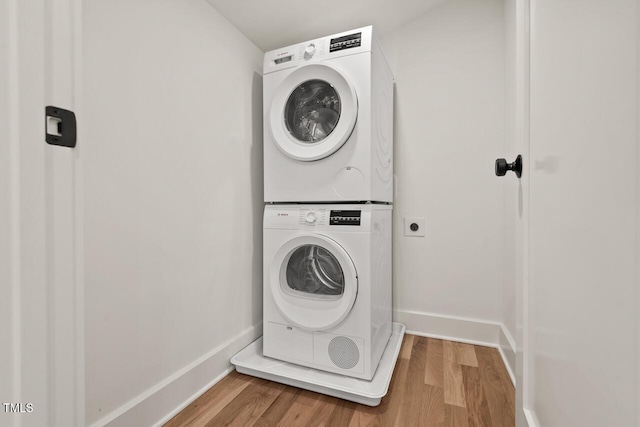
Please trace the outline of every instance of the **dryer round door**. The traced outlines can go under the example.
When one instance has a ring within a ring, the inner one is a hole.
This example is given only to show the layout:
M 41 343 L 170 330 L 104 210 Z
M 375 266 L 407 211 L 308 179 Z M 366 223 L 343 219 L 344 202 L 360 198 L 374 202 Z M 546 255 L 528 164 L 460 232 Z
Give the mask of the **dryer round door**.
M 307 330 L 318 331 L 330 329 L 342 322 L 354 306 L 358 289 L 358 280 L 355 266 L 346 251 L 335 241 L 325 236 L 315 234 L 296 237 L 290 240 L 279 249 L 272 262 L 270 273 L 270 289 L 276 305 L 282 316 L 294 325 Z
M 315 161 L 329 156 L 338 150 L 349 138 L 354 128 L 358 112 L 357 92 L 339 70 L 326 64 L 311 64 L 299 68 L 286 77 L 276 92 L 271 104 L 270 115 L 270 125 L 274 142 L 282 152 L 291 158 L 302 161 Z

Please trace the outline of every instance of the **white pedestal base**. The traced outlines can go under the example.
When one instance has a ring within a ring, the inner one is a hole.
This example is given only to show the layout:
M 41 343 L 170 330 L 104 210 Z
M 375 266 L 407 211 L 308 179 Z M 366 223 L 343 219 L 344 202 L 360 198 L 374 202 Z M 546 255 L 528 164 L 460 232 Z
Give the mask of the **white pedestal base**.
M 262 337 L 252 343 L 237 354 L 231 359 L 231 363 L 235 365 L 237 371 L 241 373 L 328 395 L 370 406 L 377 406 L 387 393 L 391 378 L 399 353 L 406 327 L 399 323 L 393 323 L 392 334 L 385 350 L 373 379 L 369 381 L 326 372 L 265 357 L 262 353 Z

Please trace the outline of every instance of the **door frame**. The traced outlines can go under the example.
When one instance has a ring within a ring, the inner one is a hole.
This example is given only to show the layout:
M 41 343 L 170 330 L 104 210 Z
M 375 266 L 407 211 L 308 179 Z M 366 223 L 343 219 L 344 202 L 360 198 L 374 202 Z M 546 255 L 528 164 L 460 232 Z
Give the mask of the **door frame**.
M 523 155 L 523 172 L 521 178 L 518 182 L 518 204 L 519 226 L 516 230 L 516 249 L 521 248 L 520 259 L 515 261 L 521 265 L 516 278 L 516 424 L 519 427 L 533 426 L 537 425 L 530 411 L 530 396 L 528 390 L 532 375 L 533 363 L 530 357 L 531 340 L 530 335 L 532 317 L 529 304 L 530 296 L 529 276 L 530 206 L 529 194 L 530 176 L 530 43 L 531 36 L 530 31 L 530 0 L 515 0 L 516 35 L 515 51 L 515 113 L 516 151 Z
M 10 314 L 7 318 L 10 344 L 3 354 L 10 362 L 12 376 L 5 401 L 22 404 L 26 413 L 6 413 L 0 410 L 0 421 L 22 426 L 37 425 L 63 426 L 84 425 L 84 312 L 82 258 L 82 224 L 80 168 L 80 149 L 46 145 L 44 136 L 45 105 L 53 105 L 80 113 L 81 85 L 81 0 L 1 0 L 6 11 L 7 29 L 3 35 L 7 40 L 8 72 L 4 83 L 9 88 L 5 106 L 8 110 L 5 148 L 9 155 L 9 167 L 1 172 L 8 185 L 9 198 L 0 205 L 0 210 L 6 212 L 10 238 L 0 243 L 1 250 L 8 258 L 8 281 L 3 281 L 2 292 L 10 296 Z

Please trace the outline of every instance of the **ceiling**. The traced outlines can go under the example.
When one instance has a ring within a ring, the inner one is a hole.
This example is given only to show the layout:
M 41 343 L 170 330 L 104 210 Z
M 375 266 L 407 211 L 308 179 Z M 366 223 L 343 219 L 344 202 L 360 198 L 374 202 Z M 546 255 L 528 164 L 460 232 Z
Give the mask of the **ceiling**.
M 383 35 L 421 16 L 436 6 L 447 0 L 323 0 L 319 2 L 313 2 L 301 0 L 207 0 L 215 9 L 233 24 L 264 52 L 303 41 L 368 25 L 373 25 L 378 35 Z

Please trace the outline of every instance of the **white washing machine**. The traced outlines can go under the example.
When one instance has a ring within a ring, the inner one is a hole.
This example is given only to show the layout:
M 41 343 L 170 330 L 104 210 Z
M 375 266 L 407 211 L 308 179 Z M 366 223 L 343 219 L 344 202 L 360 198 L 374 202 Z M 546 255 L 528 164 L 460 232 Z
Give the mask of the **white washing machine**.
M 264 224 L 264 323 L 263 348 L 264 356 L 344 375 L 370 380 L 374 374 L 391 334 L 392 324 L 392 206 L 379 204 L 271 205 L 265 207 Z
M 265 54 L 263 87 L 264 93 L 264 196 L 266 202 L 319 202 L 362 201 L 393 202 L 393 76 L 370 26 L 274 50 Z

